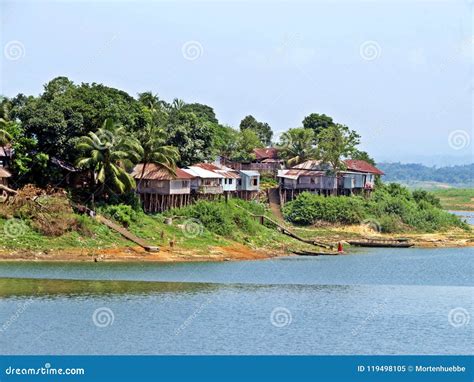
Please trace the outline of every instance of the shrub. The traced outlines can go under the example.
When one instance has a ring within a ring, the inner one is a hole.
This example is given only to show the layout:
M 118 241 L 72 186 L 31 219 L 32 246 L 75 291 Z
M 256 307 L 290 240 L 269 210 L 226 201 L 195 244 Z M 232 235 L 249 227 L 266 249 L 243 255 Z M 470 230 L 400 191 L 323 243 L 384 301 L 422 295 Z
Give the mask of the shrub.
M 382 232 L 401 232 L 411 228 L 427 232 L 447 229 L 451 227 L 460 227 L 468 230 L 468 226 L 457 217 L 439 208 L 439 200 L 429 193 L 422 191 L 416 191 L 412 193 L 404 187 L 397 184 L 391 184 L 377 189 L 368 200 L 358 196 L 344 197 L 324 197 L 309 193 L 302 193 L 293 201 L 286 204 L 283 209 L 283 213 L 286 219 L 296 224 L 309 225 L 321 220 L 332 223 L 353 224 L 359 223 L 368 217 L 377 221 L 380 226 Z
M 123 225 L 127 227 L 133 222 L 137 221 L 137 213 L 130 205 L 121 204 L 117 205 L 112 205 L 100 208 L 100 211 L 105 215 L 115 220 Z

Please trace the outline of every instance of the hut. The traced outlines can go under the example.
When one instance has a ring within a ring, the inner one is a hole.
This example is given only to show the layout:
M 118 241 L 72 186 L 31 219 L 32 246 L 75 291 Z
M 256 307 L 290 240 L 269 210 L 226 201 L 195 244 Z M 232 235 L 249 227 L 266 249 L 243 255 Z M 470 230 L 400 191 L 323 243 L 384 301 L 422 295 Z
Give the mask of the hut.
M 13 150 L 10 145 L 5 145 L 7 146 L 0 146 L 0 167 L 7 168 L 10 166 L 11 158 L 12 158 Z
M 223 176 L 221 183 L 223 190 L 224 194 L 228 194 L 230 195 L 234 194 L 237 190 L 237 184 L 239 179 L 241 178 L 238 171 L 236 171 L 231 168 L 210 163 L 200 163 L 193 166 L 199 167 L 212 172 L 219 174 Z
M 239 172 L 240 178 L 237 183 L 237 196 L 243 199 L 248 200 L 252 199 L 257 196 L 260 188 L 260 174 L 258 171 L 246 170 L 240 170 Z
M 6 187 L 8 187 L 8 180 L 11 176 L 11 173 L 5 168 L 1 166 L 0 167 L 0 185 L 2 185 Z
M 177 168 L 174 175 L 168 169 L 153 163 L 144 164 L 140 163 L 133 168 L 132 175 L 137 183 L 137 190 L 145 212 L 161 212 L 171 208 L 181 207 L 191 203 L 191 183 L 195 177 L 182 169 Z
M 212 199 L 217 195 L 223 195 L 223 190 L 222 181 L 224 178 L 224 176 L 215 172 L 207 170 L 201 167 L 197 166 L 190 166 L 182 170 L 192 176 L 191 185 L 191 193 L 195 195 L 197 198 L 201 198 Z
M 382 171 L 364 160 L 358 160 L 350 159 L 344 161 L 347 170 L 340 172 L 340 176 L 339 187 L 342 194 L 347 195 L 364 193 L 369 194 L 375 188 L 375 180 L 377 176 L 385 175 Z

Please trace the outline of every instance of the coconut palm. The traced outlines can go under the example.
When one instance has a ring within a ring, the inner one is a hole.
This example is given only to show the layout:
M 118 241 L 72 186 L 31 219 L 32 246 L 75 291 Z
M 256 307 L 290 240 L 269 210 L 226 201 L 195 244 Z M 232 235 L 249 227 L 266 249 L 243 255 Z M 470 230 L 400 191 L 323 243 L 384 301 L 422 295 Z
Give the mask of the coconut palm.
M 315 159 L 317 156 L 317 152 L 313 144 L 314 140 L 314 130 L 303 128 L 292 128 L 281 135 L 279 147 L 281 148 L 281 154 L 283 158 L 285 158 L 290 167 L 310 159 Z
M 96 179 L 100 186 L 98 193 L 103 195 L 106 187 L 114 192 L 121 194 L 131 190 L 135 187 L 135 181 L 128 172 L 140 159 L 143 155 L 143 150 L 137 139 L 126 136 L 123 127 L 118 127 L 111 119 L 106 119 L 100 128 L 95 132 L 90 132 L 85 136 L 79 138 L 76 148 L 81 151 L 82 155 L 77 161 L 76 165 L 80 168 L 88 168 L 96 174 Z
M 142 170 L 139 182 L 140 185 L 144 176 L 146 167 L 149 163 L 154 163 L 168 170 L 171 174 L 175 175 L 176 163 L 179 159 L 179 152 L 176 147 L 166 145 L 166 135 L 163 129 L 162 129 L 157 125 L 153 123 L 149 123 L 139 132 L 138 137 L 140 143 L 143 150 L 143 152 L 141 160 L 143 164 Z

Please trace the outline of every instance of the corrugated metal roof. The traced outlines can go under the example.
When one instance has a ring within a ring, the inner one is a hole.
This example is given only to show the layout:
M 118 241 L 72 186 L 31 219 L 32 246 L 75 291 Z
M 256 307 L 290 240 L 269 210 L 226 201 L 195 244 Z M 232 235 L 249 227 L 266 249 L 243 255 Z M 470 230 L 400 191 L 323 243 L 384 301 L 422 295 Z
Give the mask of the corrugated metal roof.
M 242 173 L 247 176 L 260 176 L 260 173 L 258 171 L 246 170 L 241 170 L 238 172 Z
M 241 178 L 240 177 L 238 173 L 232 169 L 224 166 L 218 166 L 214 164 L 208 163 L 200 163 L 193 165 L 201 168 L 221 175 L 226 178 L 237 179 Z
M 322 171 L 331 169 L 330 165 L 326 163 L 324 163 L 320 160 L 308 160 L 291 168 L 294 169 L 300 169 L 309 170 Z
M 278 149 L 276 148 L 256 148 L 252 151 L 255 155 L 257 160 L 270 159 L 278 159 Z
M 282 170 L 278 171 L 278 177 L 288 178 L 292 179 L 296 179 L 301 176 L 326 176 L 326 174 L 324 171 L 302 170 L 294 169 L 290 169 L 288 170 Z
M 146 165 L 144 174 L 143 179 L 152 180 L 164 180 L 187 179 L 191 179 L 195 177 L 181 169 L 177 168 L 175 170 L 176 176 L 170 173 L 167 169 L 154 163 L 150 163 Z M 143 162 L 135 166 L 133 170 L 131 175 L 136 179 L 140 179 L 143 169 Z
M 6 178 L 11 177 L 11 173 L 9 171 L 2 167 L 0 167 L 0 178 Z
M 374 166 L 363 160 L 358 160 L 350 159 L 343 162 L 347 165 L 347 170 L 351 170 L 354 171 L 371 173 L 380 175 L 384 175 L 384 172 L 383 172 Z
M 200 167 L 196 166 L 190 166 L 187 168 L 183 169 L 183 171 L 187 172 L 187 173 L 192 175 L 195 177 L 212 179 L 219 178 L 224 178 L 224 176 L 215 172 L 209 171 Z

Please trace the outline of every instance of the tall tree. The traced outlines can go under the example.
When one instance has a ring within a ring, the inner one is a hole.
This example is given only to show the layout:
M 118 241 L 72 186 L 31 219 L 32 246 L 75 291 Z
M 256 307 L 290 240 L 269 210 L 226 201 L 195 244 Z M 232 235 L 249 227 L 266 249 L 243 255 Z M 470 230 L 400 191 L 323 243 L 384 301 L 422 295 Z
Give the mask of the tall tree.
M 253 152 L 254 149 L 263 147 L 263 145 L 256 133 L 252 130 L 248 129 L 245 129 L 238 134 L 236 149 L 234 155 L 231 159 L 239 161 L 250 161 L 255 159 L 255 155 Z
M 355 152 L 356 148 L 360 141 L 360 136 L 354 131 L 349 129 L 346 125 L 336 124 L 331 126 L 330 126 L 321 131 L 317 138 L 318 142 L 317 149 L 319 158 L 325 162 L 330 164 L 332 168 L 332 171 L 337 172 L 345 168 L 343 161 L 343 159 L 351 156 Z
M 268 123 L 262 122 L 257 121 L 252 115 L 248 115 L 241 121 L 240 125 L 240 129 L 243 133 L 244 130 L 250 130 L 254 131 L 264 146 L 268 146 L 271 145 L 271 141 L 273 136 L 272 130 Z
M 166 134 L 160 127 L 152 123 L 148 123 L 138 134 L 138 139 L 143 150 L 141 160 L 143 164 L 142 171 L 139 182 L 139 186 L 141 184 L 147 165 L 151 163 L 155 163 L 168 170 L 171 174 L 175 174 L 176 167 L 176 163 L 179 159 L 179 152 L 176 147 L 166 145 Z
M 334 125 L 334 121 L 331 117 L 324 114 L 312 113 L 303 119 L 302 123 L 304 128 L 313 130 L 315 138 L 319 135 L 320 132 L 330 126 Z
M 82 154 L 77 161 L 76 165 L 81 168 L 86 168 L 97 174 L 96 179 L 100 186 L 97 192 L 98 195 L 107 195 L 109 190 L 118 194 L 122 194 L 135 188 L 135 181 L 128 172 L 134 164 L 138 162 L 143 155 L 143 150 L 138 140 L 132 138 L 124 131 L 123 127 L 119 127 L 111 119 L 106 119 L 100 128 L 95 132 L 90 132 L 85 136 L 80 137 L 77 143 L 76 147 Z
M 298 128 L 293 128 L 281 134 L 279 146 L 281 149 L 281 155 L 286 160 L 288 165 L 291 166 L 301 163 L 309 159 L 313 159 L 317 157 L 317 151 L 314 145 L 314 133 L 312 129 Z

